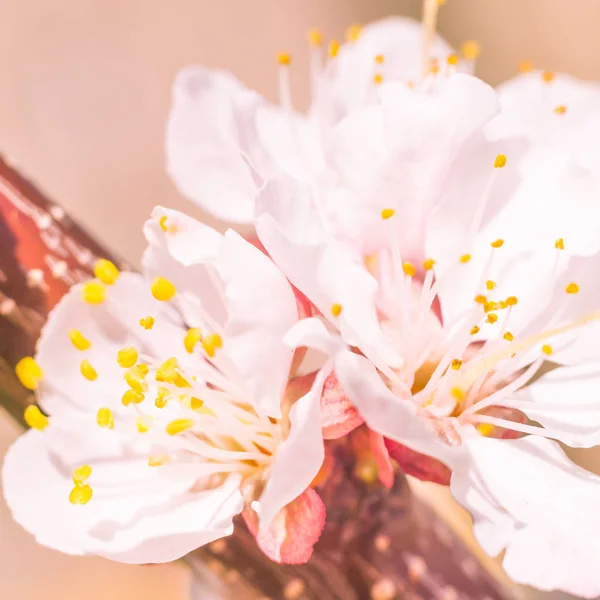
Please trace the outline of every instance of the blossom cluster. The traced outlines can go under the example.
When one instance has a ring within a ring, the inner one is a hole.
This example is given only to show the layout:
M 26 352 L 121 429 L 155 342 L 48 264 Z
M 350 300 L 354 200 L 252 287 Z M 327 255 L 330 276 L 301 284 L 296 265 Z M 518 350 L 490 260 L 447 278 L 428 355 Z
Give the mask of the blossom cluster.
M 512 579 L 544 589 L 562 589 L 591 599 L 600 593 L 594 558 L 600 556 L 600 478 L 571 463 L 561 446 L 590 447 L 600 443 L 600 153 L 600 86 L 524 65 L 520 75 L 495 89 L 472 75 L 479 48 L 471 41 L 458 53 L 434 34 L 424 46 L 421 26 L 407 19 L 393 18 L 348 31 L 348 42 L 323 48 L 321 33 L 309 32 L 313 102 L 305 115 L 293 110 L 289 78 L 291 56 L 279 55 L 280 104 L 273 105 L 227 73 L 198 66 L 184 69 L 175 80 L 166 140 L 168 170 L 181 192 L 211 214 L 230 223 L 253 226 L 249 239 L 229 229 L 223 234 L 177 211 L 157 207 L 143 228 L 148 244 L 141 274 L 121 273 L 107 259 L 97 262 L 94 280 L 73 287 L 51 314 L 34 356 L 16 366 L 21 382 L 37 392 L 38 403 L 25 412 L 30 429 L 9 451 L 3 469 L 3 491 L 16 519 L 44 545 L 72 554 L 95 554 L 127 563 L 167 562 L 232 532 L 234 516 L 241 513 L 263 552 L 282 563 L 306 563 L 325 524 L 326 509 L 314 485 L 321 478 L 326 440 L 343 437 L 358 427 L 367 428 L 384 486 L 393 482 L 392 460 L 407 474 L 446 486 L 473 517 L 475 537 L 491 556 L 504 551 L 503 566 Z M 318 368 L 306 373 L 307 355 Z

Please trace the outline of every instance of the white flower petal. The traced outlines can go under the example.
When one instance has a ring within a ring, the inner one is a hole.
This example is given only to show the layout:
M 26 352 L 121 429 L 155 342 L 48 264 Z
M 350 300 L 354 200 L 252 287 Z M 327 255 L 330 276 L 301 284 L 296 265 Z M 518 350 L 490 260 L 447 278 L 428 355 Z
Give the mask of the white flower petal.
M 559 367 L 552 370 L 519 392 L 517 397 L 520 401 L 518 407 L 531 419 L 540 423 L 551 430 L 557 438 L 572 447 L 589 447 L 600 444 L 600 363 L 586 363 L 571 367 Z
M 173 299 L 185 318 L 188 326 L 204 326 L 204 311 L 220 325 L 224 323 L 226 316 L 221 287 L 216 280 L 212 264 L 216 258 L 223 236 L 210 227 L 178 211 L 155 207 L 151 217 L 144 225 L 144 235 L 149 243 L 142 260 L 144 274 L 150 279 L 157 276 L 164 277 L 174 284 L 178 295 Z
M 366 358 L 348 351 L 342 351 L 335 356 L 335 372 L 345 392 L 371 429 L 416 451 L 437 459 L 452 468 L 460 464 L 463 454 L 460 447 L 452 447 L 439 440 L 433 429 L 427 426 L 424 419 L 417 415 L 417 410 L 410 397 L 403 399 L 393 393 L 387 388 L 378 372 Z
M 261 204 L 263 212 L 257 220 L 256 226 L 259 237 L 269 254 L 293 284 L 310 299 L 331 323 L 340 329 L 346 342 L 360 346 L 363 351 L 376 359 L 382 359 L 389 363 L 397 362 L 399 358 L 385 340 L 379 327 L 375 301 L 377 283 L 364 266 L 361 255 L 349 246 L 333 242 L 328 243 L 324 234 L 309 232 L 314 225 L 320 233 L 322 226 L 315 209 L 308 211 L 305 204 L 311 197 L 306 186 L 289 178 L 279 179 L 265 187 Z M 287 189 L 285 208 L 270 209 L 276 197 L 272 190 Z M 296 215 L 301 215 L 306 228 L 301 228 L 295 221 Z M 341 313 L 337 316 L 332 315 L 332 306 L 341 305 Z
M 510 577 L 520 583 L 532 585 L 543 590 L 562 590 L 587 598 L 594 598 L 600 594 L 600 579 L 597 572 L 596 557 L 600 555 L 600 542 L 594 533 L 600 529 L 600 478 L 571 463 L 557 444 L 549 440 L 532 436 L 514 440 L 501 440 L 474 436 L 463 441 L 470 454 L 469 469 L 461 469 L 453 474 L 451 489 L 459 501 L 475 514 L 475 535 L 485 543 L 489 535 L 493 541 L 487 546 L 495 551 L 501 545 L 505 546 L 504 568 Z M 484 496 L 491 504 L 486 512 L 481 507 Z
M 331 364 L 327 364 L 318 374 L 309 392 L 297 400 L 289 411 L 290 431 L 288 437 L 279 447 L 272 466 L 269 479 L 259 501 L 259 512 L 261 523 L 269 524 L 275 516 L 283 507 L 302 494 L 316 476 L 324 460 L 324 447 L 320 417 L 320 401 L 324 382 L 331 371 Z
M 98 305 L 87 304 L 82 298 L 82 285 L 74 286 L 61 300 L 52 312 L 39 340 L 36 358 L 44 373 L 39 390 L 39 401 L 43 408 L 53 415 L 61 415 L 72 411 L 95 412 L 102 406 L 107 406 L 118 412 L 124 409 L 119 400 L 128 387 L 123 378 L 124 369 L 117 364 L 117 352 L 128 345 L 136 347 L 140 353 L 158 357 L 171 355 L 182 347 L 184 330 L 177 314 L 168 306 L 155 300 L 151 295 L 149 285 L 140 275 L 122 272 L 116 283 L 106 288 L 106 300 Z M 86 351 L 76 350 L 69 338 L 70 329 L 79 330 L 92 346 Z M 99 376 L 95 381 L 88 381 L 79 371 L 82 360 L 88 360 Z M 140 319 L 149 316 L 155 317 L 155 326 L 150 330 L 145 330 L 139 323 Z
M 270 416 L 281 417 L 280 403 L 288 377 L 293 354 L 283 341 L 284 334 L 299 319 L 294 294 L 289 283 L 271 260 L 234 231 L 229 230 L 224 236 L 214 265 L 223 282 L 228 312 L 228 319 L 225 329 L 224 351 L 238 370 L 244 381 L 252 391 L 257 408 Z
M 2 474 L 4 495 L 16 521 L 35 536 L 39 543 L 72 554 L 96 554 L 119 561 L 135 563 L 162 562 L 173 560 L 201 545 L 231 532 L 233 516 L 242 510 L 242 501 L 237 482 L 233 480 L 222 488 L 209 492 L 190 492 L 198 476 L 191 468 L 185 471 L 163 467 L 148 467 L 147 460 L 149 447 L 141 438 L 135 442 L 128 436 L 94 427 L 79 419 L 54 422 L 43 432 L 32 430 L 23 435 L 11 448 L 6 457 Z M 68 495 L 73 487 L 72 470 L 88 463 L 93 469 L 88 481 L 93 491 L 92 499 L 84 506 L 70 504 Z

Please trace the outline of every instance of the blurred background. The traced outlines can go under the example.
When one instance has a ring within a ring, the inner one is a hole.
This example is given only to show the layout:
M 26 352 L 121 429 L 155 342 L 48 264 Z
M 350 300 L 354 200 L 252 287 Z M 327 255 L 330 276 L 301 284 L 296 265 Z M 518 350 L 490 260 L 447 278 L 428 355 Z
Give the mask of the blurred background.
M 327 38 L 341 38 L 348 24 L 376 19 L 393 13 L 419 17 L 422 0 L 168 0 L 0 0 L 0 151 L 106 245 L 136 266 L 143 248 L 141 225 L 156 203 L 202 215 L 178 194 L 164 172 L 163 137 L 173 77 L 180 67 L 195 62 L 231 70 L 248 84 L 274 99 L 276 87 L 275 53 L 289 50 L 294 56 L 292 79 L 297 106 L 306 104 L 308 59 L 305 36 L 308 28 L 318 26 Z M 477 74 L 494 85 L 516 74 L 518 62 L 527 59 L 540 68 L 569 72 L 584 78 L 600 79 L 600 40 L 596 32 L 600 16 L 600 2 L 592 0 L 563 1 L 559 0 L 448 0 L 441 10 L 439 31 L 455 46 L 467 39 L 479 40 L 483 51 L 477 66 Z M 137 567 L 113 564 L 99 559 L 69 558 L 41 548 L 11 520 L 4 506 L 0 504 L 0 590 L 6 600 L 98 598 L 186 599 L 186 571 L 179 566 Z M 0 415 L 0 456 L 16 436 L 18 430 Z M 434 499 L 465 532 L 464 520 L 453 512 L 445 498 Z M 593 458 L 582 457 L 588 467 L 596 468 Z

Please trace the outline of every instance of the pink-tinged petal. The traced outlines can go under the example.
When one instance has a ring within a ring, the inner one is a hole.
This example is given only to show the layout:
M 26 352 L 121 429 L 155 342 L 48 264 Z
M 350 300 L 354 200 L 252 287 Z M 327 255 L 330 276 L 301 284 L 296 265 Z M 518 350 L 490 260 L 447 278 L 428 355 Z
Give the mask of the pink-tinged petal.
M 390 391 L 375 368 L 365 357 L 346 351 L 339 351 L 335 358 L 335 371 L 345 391 L 369 427 L 384 436 L 406 445 L 416 451 L 440 460 L 452 468 L 462 463 L 464 453 L 460 446 L 451 446 L 442 441 L 434 431 L 417 412 L 416 407 L 409 394 L 404 399 Z
M 597 566 L 597 558 L 600 554 L 600 540 L 595 532 L 600 531 L 600 477 L 582 469 L 570 461 L 557 443 L 547 439 L 529 436 L 514 440 L 503 440 L 465 435 L 463 442 L 469 453 L 469 461 L 452 474 L 451 490 L 456 499 L 471 512 L 474 518 L 474 533 L 488 553 L 495 554 L 506 547 L 503 564 L 508 575 L 516 582 L 534 586 L 545 591 L 560 590 L 585 598 L 596 598 L 600 593 L 600 579 Z
M 321 401 L 321 423 L 323 430 L 324 439 L 336 439 L 344 436 L 364 422 L 362 418 L 345 393 L 334 372 L 332 372 L 325 381 Z
M 404 473 L 414 477 L 423 481 L 428 481 L 447 486 L 450 485 L 451 470 L 441 462 L 428 456 L 415 451 L 402 444 L 390 439 L 386 439 L 385 444 L 390 456 L 397 462 Z
M 272 560 L 278 563 L 289 564 L 305 564 L 312 555 L 314 545 L 318 540 L 325 526 L 326 514 L 325 506 L 317 493 L 309 487 L 298 497 L 279 511 L 268 526 L 260 525 L 258 517 L 255 512 L 250 509 L 244 510 L 242 514 L 249 529 L 256 538 L 257 543 L 263 552 Z
M 214 266 L 222 281 L 227 308 L 228 318 L 224 332 L 224 345 L 223 350 L 236 368 L 246 386 L 251 390 L 258 411 L 277 418 L 281 416 L 281 398 L 289 376 L 293 353 L 283 341 L 284 335 L 297 320 L 298 316 L 296 300 L 290 284 L 272 261 L 233 230 L 229 230 L 223 237 Z
M 390 454 L 387 450 L 384 437 L 377 433 L 369 429 L 369 435 L 371 446 L 371 450 L 378 469 L 378 476 L 380 481 L 386 488 L 391 489 L 394 482 L 394 470 L 393 465 L 390 459 Z
M 268 524 L 282 508 L 299 496 L 311 483 L 318 473 L 324 460 L 324 446 L 320 423 L 320 400 L 325 379 L 332 369 L 329 363 L 323 367 L 316 377 L 310 390 L 295 402 L 289 412 L 290 429 L 287 438 L 278 448 L 270 471 L 270 475 L 258 503 L 258 511 L 263 525 Z

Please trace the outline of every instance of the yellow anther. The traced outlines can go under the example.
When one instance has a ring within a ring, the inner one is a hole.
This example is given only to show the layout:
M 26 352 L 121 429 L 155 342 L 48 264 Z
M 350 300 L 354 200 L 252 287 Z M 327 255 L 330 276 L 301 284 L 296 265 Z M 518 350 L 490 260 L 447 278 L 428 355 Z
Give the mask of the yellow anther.
M 334 317 L 338 317 L 342 312 L 343 308 L 341 304 L 336 303 L 332 305 L 331 309 L 331 313 Z
M 155 401 L 156 408 L 163 408 L 167 405 L 170 395 L 168 388 L 163 387 L 159 386 L 157 390 L 158 392 L 157 397 Z
M 454 67 L 458 65 L 460 60 L 459 56 L 456 54 L 450 54 L 447 58 L 447 64 Z
M 488 313 L 491 311 L 498 310 L 500 307 L 498 302 L 493 301 L 489 301 L 484 304 L 483 309 L 484 307 L 484 312 Z
M 454 370 L 459 370 L 462 365 L 462 361 L 460 359 L 456 359 L 456 358 L 452 360 L 451 364 L 451 368 Z
M 137 361 L 138 357 L 138 352 L 136 348 L 132 346 L 131 346 L 120 349 L 117 354 L 117 361 L 120 366 L 124 368 L 129 368 L 134 366 Z
M 437 0 L 437 4 L 439 7 L 444 6 L 442 5 L 446 4 L 446 1 L 448 0 Z
M 178 363 L 176 357 L 172 357 L 168 359 L 157 369 L 155 377 L 156 381 L 172 383 L 177 375 Z
M 144 379 L 147 373 L 147 366 L 139 364 L 133 367 L 124 373 L 124 378 L 127 383 L 132 389 L 141 394 L 146 393 L 148 386 Z
M 567 107 L 564 105 L 559 105 L 554 109 L 554 113 L 558 115 L 562 115 L 566 114 L 567 110 Z
M 80 372 L 87 380 L 92 381 L 96 380 L 98 376 L 98 373 L 87 359 L 84 359 L 80 364 Z
M 101 304 L 106 299 L 106 287 L 99 281 L 93 280 L 83 284 L 81 289 L 83 301 L 89 304 Z
M 221 348 L 223 344 L 221 336 L 217 334 L 213 333 L 208 335 L 202 339 L 202 345 L 207 355 L 211 358 L 215 356 L 216 349 Z
M 92 489 L 89 485 L 85 484 L 86 485 L 76 485 L 71 491 L 69 495 L 69 500 L 71 504 L 76 505 L 84 505 L 88 503 L 91 499 L 93 494 Z
M 386 208 L 381 211 L 381 218 L 385 220 L 386 220 L 394 216 L 395 212 L 395 210 L 390 208 Z
M 94 266 L 94 274 L 96 278 L 106 285 L 113 285 L 119 277 L 120 273 L 119 269 L 110 261 L 106 259 L 99 259 Z
M 489 279 L 486 283 L 486 286 L 487 290 L 491 291 L 496 288 L 496 284 L 494 281 L 490 280 Z
M 145 433 L 149 431 L 151 427 L 151 419 L 148 417 L 143 416 L 139 416 L 136 420 L 136 426 L 139 433 Z
M 90 466 L 86 464 L 79 467 L 74 470 L 72 475 L 72 479 L 75 485 L 81 485 L 91 476 L 92 470 Z
M 380 73 L 375 73 L 373 77 L 373 80 L 376 85 L 378 85 L 382 84 L 384 79 L 382 74 Z
M 28 356 L 19 360 L 15 367 L 15 373 L 21 384 L 26 388 L 30 390 L 36 390 L 40 381 L 43 376 L 43 372 L 41 368 L 34 358 Z
M 484 305 L 487 304 L 488 300 L 487 300 L 486 296 L 479 294 L 480 295 L 476 295 L 474 299 L 476 303 Z
M 564 239 L 562 238 L 558 238 L 555 242 L 555 248 L 559 250 L 564 250 Z
M 310 45 L 314 47 L 320 47 L 323 42 L 323 38 L 322 34 L 320 30 L 316 28 L 311 28 L 307 33 L 307 38 Z
M 198 328 L 190 328 L 187 332 L 184 338 L 184 347 L 188 353 L 193 353 L 194 349 L 196 345 L 202 338 L 201 330 Z
M 476 335 L 480 330 L 479 326 L 475 325 L 470 331 L 471 336 L 472 335 Z
M 555 73 L 551 71 L 543 71 L 541 74 L 542 80 L 546 83 L 551 83 L 555 78 Z
M 168 231 L 167 221 L 167 217 L 166 215 L 162 215 L 159 220 L 159 224 L 164 233 Z
M 438 58 L 432 58 L 430 61 L 429 69 L 429 73 L 436 75 L 438 74 L 440 70 Z
M 490 312 L 487 316 L 487 322 L 491 324 L 493 324 L 498 321 L 498 317 L 496 313 Z
M 334 39 L 329 42 L 328 50 L 328 54 L 330 58 L 334 58 L 338 55 L 340 47 L 340 42 Z
M 494 168 L 504 168 L 507 163 L 507 159 L 506 155 L 502 154 L 498 154 L 495 159 L 494 164 Z
M 519 63 L 518 68 L 519 73 L 528 73 L 532 71 L 534 67 L 533 68 L 533 64 L 531 60 L 524 60 Z
M 291 54 L 287 53 L 279 53 L 277 56 L 277 61 L 280 66 L 289 66 L 291 63 L 292 57 L 291 59 Z
M 49 421 L 48 417 L 41 412 L 38 406 L 34 405 L 30 405 L 25 408 L 24 414 L 24 418 L 25 422 L 30 428 L 42 431 L 49 425 Z
M 381 65 L 382 64 L 385 62 L 385 58 L 383 54 L 377 54 L 374 58 L 374 59 L 376 63 Z
M 464 264 L 468 263 L 471 259 L 471 255 L 467 253 L 468 254 L 464 254 L 459 258 L 459 262 L 463 264 Z
M 504 242 L 504 240 L 502 239 L 498 239 L 490 243 L 492 248 L 499 248 L 503 246 Z
M 566 293 L 571 294 L 575 294 L 579 292 L 579 285 L 573 282 L 572 282 L 567 285 L 565 289 Z
M 98 409 L 96 421 L 98 426 L 102 428 L 113 429 L 114 427 L 114 418 L 111 410 L 106 407 Z
M 141 363 L 136 366 L 136 367 L 140 373 L 144 376 L 148 375 L 149 369 L 148 365 L 144 363 Z
M 168 455 L 151 455 L 148 459 L 148 464 L 150 467 L 154 467 L 163 465 L 171 461 Z
M 514 340 L 514 336 L 511 332 L 507 331 L 503 336 L 504 339 L 510 342 L 511 342 Z
M 402 266 L 403 270 L 403 271 L 406 275 L 410 277 L 414 277 L 416 273 L 416 269 L 414 265 L 410 262 L 404 262 Z
M 156 300 L 163 301 L 168 301 L 172 299 L 176 292 L 176 288 L 170 281 L 163 277 L 158 276 L 154 278 L 151 284 L 151 292 L 153 296 Z
M 462 388 L 456 386 L 452 388 L 451 388 L 450 392 L 453 397 L 458 401 L 460 402 L 461 401 L 465 398 L 465 394 Z
M 546 344 L 542 346 L 542 352 L 547 355 L 549 356 L 552 355 L 553 351 L 552 345 Z
M 153 317 L 151 316 L 141 318 L 139 322 L 142 327 L 147 330 L 151 329 L 154 325 L 155 321 Z
M 478 42 L 473 40 L 469 40 L 464 42 L 461 46 L 461 53 L 465 59 L 470 60 L 474 60 L 478 58 L 481 52 L 481 48 Z
M 347 28 L 346 33 L 346 38 L 348 42 L 356 42 L 359 38 L 362 32 L 362 26 L 359 24 L 354 24 Z
M 507 306 L 514 306 L 518 304 L 518 298 L 515 296 L 509 296 L 510 297 L 507 297 L 505 303 L 506 301 Z
M 435 264 L 435 260 L 428 258 L 429 259 L 425 259 L 423 263 L 423 266 L 425 270 L 431 270 Z
M 78 330 L 74 329 L 70 329 L 68 333 L 70 341 L 76 349 L 83 351 L 89 349 L 91 346 L 91 342 Z
M 145 397 L 144 394 L 134 389 L 126 390 L 122 397 L 121 401 L 124 406 L 128 406 L 131 404 L 138 404 L 144 401 Z
M 203 406 L 204 405 L 204 401 L 196 397 L 191 396 L 190 401 L 190 408 L 195 411 L 196 411 L 200 410 Z
M 190 419 L 178 419 L 170 422 L 166 427 L 166 432 L 170 435 L 176 435 L 179 433 L 192 429 L 194 425 L 194 421 Z
M 488 423 L 481 423 L 477 425 L 477 429 L 482 436 L 488 437 L 492 434 L 494 430 L 494 426 Z

